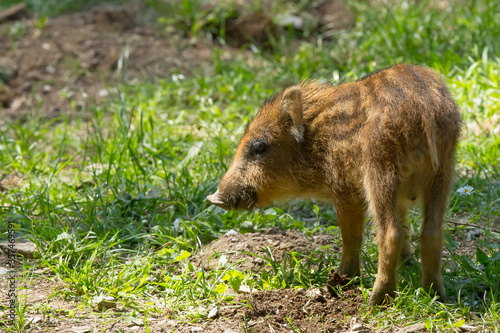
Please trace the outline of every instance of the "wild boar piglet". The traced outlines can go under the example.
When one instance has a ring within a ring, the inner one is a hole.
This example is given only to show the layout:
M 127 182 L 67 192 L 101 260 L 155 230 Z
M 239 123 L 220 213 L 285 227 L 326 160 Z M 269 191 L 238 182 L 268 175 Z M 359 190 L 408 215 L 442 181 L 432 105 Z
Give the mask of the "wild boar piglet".
M 420 236 L 420 247 L 423 274 L 422 283 L 427 290 L 433 289 L 444 301 L 445 295 L 441 274 L 441 260 L 443 241 L 442 225 L 454 169 L 454 155 L 462 123 L 459 111 L 448 89 L 434 70 L 419 66 L 400 64 L 371 74 L 359 80 L 335 86 L 308 81 L 285 89 L 264 102 L 257 115 L 249 124 L 236 150 L 234 161 L 220 182 L 217 191 L 206 198 L 213 204 L 226 209 L 251 209 L 289 198 L 313 198 L 335 205 L 343 243 L 342 258 L 338 272 L 352 276 L 360 274 L 360 251 L 365 214 L 370 213 L 377 226 L 377 238 L 379 246 L 378 271 L 370 301 L 374 304 L 382 303 L 386 295 L 394 296 L 396 289 L 396 268 L 401 259 L 411 259 L 414 251 L 410 242 L 407 215 L 408 208 L 416 204 L 422 207 L 423 223 Z

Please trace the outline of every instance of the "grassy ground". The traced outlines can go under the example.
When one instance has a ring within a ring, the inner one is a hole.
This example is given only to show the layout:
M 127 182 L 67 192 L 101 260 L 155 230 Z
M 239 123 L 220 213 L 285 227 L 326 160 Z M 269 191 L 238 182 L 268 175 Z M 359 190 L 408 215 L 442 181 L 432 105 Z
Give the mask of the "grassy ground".
M 191 321 L 203 321 L 212 305 L 225 305 L 234 298 L 227 287 L 242 282 L 252 288 L 263 289 L 323 286 L 328 270 L 319 274 L 297 267 L 278 266 L 268 277 L 227 269 L 194 272 L 188 259 L 204 244 L 233 229 L 239 231 L 243 222 L 250 221 L 258 231 L 273 226 L 307 232 L 336 232 L 335 213 L 330 208 L 307 203 L 297 203 L 259 212 L 225 212 L 208 204 L 204 198 L 216 189 L 218 181 L 228 167 L 239 137 L 265 97 L 289 83 L 315 77 L 322 82 L 353 80 L 374 70 L 400 62 L 423 64 L 436 69 L 443 75 L 461 109 L 466 125 L 458 150 L 458 176 L 450 201 L 449 216 L 466 224 L 480 224 L 480 229 L 447 223 L 446 247 L 450 254 L 443 269 L 450 303 L 439 303 L 418 289 L 418 270 L 401 268 L 400 296 L 386 308 L 364 309 L 364 320 L 377 328 L 388 329 L 398 323 L 424 322 L 427 328 L 455 330 L 465 322 L 488 331 L 500 331 L 500 270 L 499 233 L 500 207 L 500 57 L 500 1 L 452 1 L 441 8 L 426 1 L 418 2 L 376 3 L 376 10 L 363 3 L 351 5 L 358 18 L 354 29 L 335 33 L 330 40 L 313 39 L 291 46 L 289 36 L 278 37 L 265 51 L 254 47 L 253 62 L 249 63 L 245 54 L 230 60 L 222 60 L 216 51 L 213 68 L 191 77 L 176 75 L 158 80 L 155 84 L 144 82 L 133 85 L 120 85 L 116 99 L 85 111 L 93 114 L 89 121 L 46 120 L 41 117 L 7 123 L 0 128 L 0 170 L 3 175 L 15 174 L 21 178 L 20 186 L 0 192 L 1 236 L 7 240 L 7 222 L 14 222 L 19 237 L 30 237 L 43 251 L 39 261 L 23 261 L 24 280 L 34 279 L 33 269 L 48 268 L 65 284 L 57 293 L 91 308 L 94 296 L 111 295 L 145 321 L 152 315 Z M 226 18 L 222 15 L 210 20 L 189 6 L 189 2 L 183 2 L 166 13 L 160 24 L 176 25 L 192 38 L 204 38 L 206 30 L 219 29 Z M 364 245 L 362 286 L 368 291 L 376 273 L 377 248 L 372 237 L 367 237 Z M 478 239 L 475 248 L 463 254 L 455 253 L 457 234 Z M 3 325 L 7 331 L 24 331 L 23 315 L 31 306 L 21 300 L 17 309 L 19 321 L 13 326 Z M 455 190 L 466 185 L 474 187 L 472 196 L 462 195 Z M 162 294 L 161 304 L 149 302 L 149 295 Z M 419 227 L 419 213 L 412 214 L 415 230 Z M 303 217 L 318 214 L 319 225 Z M 38 308 L 39 312 L 50 315 L 51 308 Z M 169 245 L 157 252 L 150 251 L 165 244 Z M 219 13 L 229 13 L 222 6 Z

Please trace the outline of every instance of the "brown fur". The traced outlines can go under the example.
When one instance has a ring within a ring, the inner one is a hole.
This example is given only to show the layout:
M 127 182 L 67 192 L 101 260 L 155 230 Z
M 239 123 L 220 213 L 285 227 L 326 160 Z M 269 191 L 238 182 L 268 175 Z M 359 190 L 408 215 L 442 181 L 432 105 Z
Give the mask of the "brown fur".
M 263 104 L 256 118 L 251 122 L 239 144 L 233 164 L 221 181 L 217 192 L 208 198 L 211 202 L 227 209 L 238 208 L 248 209 L 291 197 L 315 198 L 335 204 L 343 241 L 343 250 L 339 273 L 355 275 L 360 273 L 360 248 L 362 241 L 362 228 L 366 212 L 370 212 L 377 225 L 379 252 L 378 272 L 371 298 L 372 303 L 377 304 L 383 301 L 386 294 L 393 296 L 396 290 L 396 268 L 400 259 L 410 257 L 414 252 L 408 240 L 407 208 L 417 203 L 422 205 L 424 219 L 420 239 L 423 270 L 423 286 L 428 289 L 432 287 L 442 299 L 446 298 L 441 277 L 442 223 L 453 173 L 454 154 L 462 123 L 459 111 L 448 90 L 434 71 L 423 67 L 400 64 L 369 75 L 361 80 L 336 86 L 308 82 L 285 89 L 272 99 Z M 255 143 L 264 140 L 268 143 L 266 152 L 255 155 Z

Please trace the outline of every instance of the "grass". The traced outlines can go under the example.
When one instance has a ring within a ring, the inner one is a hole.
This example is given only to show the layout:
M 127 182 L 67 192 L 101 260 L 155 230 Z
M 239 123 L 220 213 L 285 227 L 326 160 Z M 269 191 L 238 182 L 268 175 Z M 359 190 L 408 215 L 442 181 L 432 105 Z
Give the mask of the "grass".
M 130 311 L 131 320 L 161 316 L 197 322 L 204 319 L 213 305 L 227 306 L 234 296 L 229 290 L 243 284 L 259 289 L 324 286 L 329 269 L 311 270 L 306 261 L 276 262 L 270 255 L 264 258 L 270 267 L 269 273 L 254 276 L 223 264 L 200 272 L 188 259 L 203 245 L 232 229 L 239 230 L 243 222 L 250 221 L 258 231 L 273 226 L 307 232 L 336 232 L 334 211 L 330 207 L 301 202 L 256 212 L 226 212 L 207 203 L 204 197 L 214 191 L 220 178 L 228 167 L 240 136 L 265 97 L 289 83 L 311 78 L 326 82 L 356 79 L 375 69 L 401 62 L 424 64 L 438 70 L 446 79 L 467 123 L 459 148 L 457 181 L 450 200 L 449 217 L 464 216 L 461 222 L 480 223 L 484 228 L 475 230 L 465 226 L 447 225 L 446 248 L 451 254 L 444 268 L 446 288 L 452 303 L 441 304 L 418 289 L 419 272 L 415 269 L 401 268 L 400 296 L 386 308 L 365 309 L 365 320 L 380 330 L 407 323 L 424 322 L 427 328 L 452 330 L 464 323 L 475 325 L 486 331 L 500 331 L 500 259 L 498 225 L 500 210 L 500 137 L 499 133 L 500 91 L 498 80 L 500 73 L 500 0 L 454 2 L 442 10 L 429 2 L 379 2 L 375 11 L 362 2 L 351 5 L 358 18 L 354 29 L 339 32 L 329 39 L 302 39 L 298 48 L 292 48 L 285 35 L 272 41 L 270 50 L 254 48 L 256 61 L 250 65 L 244 53 L 230 60 L 221 60 L 220 51 L 214 54 L 213 69 L 188 77 L 177 74 L 154 83 L 142 82 L 132 86 L 120 85 L 117 97 L 106 104 L 92 107 L 90 121 L 32 117 L 23 122 L 14 120 L 0 127 L 0 169 L 3 175 L 15 174 L 22 178 L 18 187 L 0 193 L 1 234 L 6 240 L 8 220 L 14 222 L 19 236 L 25 235 L 43 249 L 40 261 L 23 261 L 24 281 L 31 279 L 35 268 L 49 268 L 65 286 L 55 293 L 74 300 L 87 309 L 92 309 L 94 296 L 110 295 Z M 208 19 L 183 2 L 167 10 L 161 24 L 179 27 L 181 35 L 193 38 L 206 38 L 205 31 L 221 35 L 217 43 L 224 43 L 224 35 L 217 32 L 232 12 L 225 7 L 218 7 L 217 15 Z M 376 273 L 377 248 L 372 237 L 367 237 L 362 258 L 364 265 L 363 287 L 369 289 Z M 480 238 L 471 254 L 456 253 L 458 233 Z M 19 302 L 17 327 L 5 326 L 8 331 L 24 330 L 23 315 L 32 305 Z M 465 184 L 475 188 L 472 196 L 459 195 L 455 190 Z M 316 225 L 304 216 L 316 216 L 324 224 Z M 412 227 L 418 229 L 420 215 L 416 211 Z M 110 315 L 102 312 L 101 317 L 107 320 Z M 48 314 L 49 307 L 37 310 Z M 368 224 L 366 234 L 373 232 Z

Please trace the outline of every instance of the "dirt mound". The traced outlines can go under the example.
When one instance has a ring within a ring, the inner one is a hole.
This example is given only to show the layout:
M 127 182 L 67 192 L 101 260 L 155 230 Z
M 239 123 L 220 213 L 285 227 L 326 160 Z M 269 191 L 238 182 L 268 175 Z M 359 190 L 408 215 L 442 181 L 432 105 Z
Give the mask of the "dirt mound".
M 235 305 L 219 309 L 215 320 L 207 321 L 201 324 L 184 324 L 170 320 L 167 326 L 168 330 L 184 333 L 198 331 L 208 333 L 224 332 L 228 333 L 245 332 L 263 333 L 274 332 L 337 332 L 348 331 L 356 325 L 363 328 L 363 332 L 371 332 L 370 328 L 362 324 L 359 319 L 362 314 L 361 308 L 365 306 L 365 301 L 359 287 L 352 288 L 339 294 L 331 294 L 327 288 L 301 289 L 281 289 L 270 291 L 261 291 L 238 295 L 234 301 Z
M 294 324 L 295 331 L 306 332 L 336 332 L 349 330 L 344 319 L 348 317 L 357 317 L 360 313 L 360 309 L 365 302 L 360 290 L 349 290 L 343 293 L 341 297 L 332 296 L 325 288 L 306 290 L 296 290 L 290 289 L 258 292 L 247 295 L 238 296 L 237 301 L 247 304 L 247 308 L 243 310 L 242 314 L 248 321 L 244 325 L 256 332 L 271 332 L 271 327 L 277 332 L 289 332 Z
M 199 330 L 205 332 L 274 332 L 289 332 L 293 330 L 303 332 L 335 332 L 346 331 L 350 328 L 347 318 L 361 316 L 360 308 L 364 306 L 365 301 L 359 287 L 351 283 L 349 278 L 340 275 L 332 270 L 329 276 L 327 287 L 306 290 L 282 289 L 270 291 L 259 291 L 240 294 L 234 300 L 235 305 L 220 309 L 216 319 L 199 325 L 176 324 L 171 327 L 180 332 L 188 332 Z M 201 266 L 202 260 L 205 268 L 218 266 L 223 254 L 228 263 L 239 269 L 256 273 L 269 267 L 267 259 L 273 258 L 280 266 L 291 252 L 300 253 L 302 256 L 331 262 L 332 250 L 340 254 L 339 249 L 331 245 L 333 236 L 324 234 L 308 236 L 294 230 L 280 231 L 275 228 L 268 228 L 266 232 L 260 232 L 241 234 L 229 234 L 204 246 L 202 254 L 192 258 L 194 266 Z
M 21 111 L 39 108 L 39 112 L 54 117 L 65 111 L 72 110 L 72 101 L 78 110 L 89 102 L 103 102 L 113 91 L 112 87 L 120 82 L 131 83 L 143 78 L 164 78 L 173 73 L 177 72 L 188 75 L 213 56 L 213 47 L 201 43 L 195 44 L 185 41 L 177 41 L 142 22 L 138 14 L 145 9 L 135 3 L 120 6 L 104 5 L 83 12 L 79 12 L 48 19 L 45 26 L 41 27 L 39 21 L 25 18 L 21 21 L 0 23 L 0 108 L 4 108 L 1 115 L 18 119 Z M 19 36 L 13 34 L 14 24 L 21 32 Z
M 267 252 L 268 247 L 274 261 L 281 262 L 288 253 L 293 252 L 297 252 L 305 256 L 309 256 L 314 254 L 314 258 L 319 260 L 323 259 L 326 261 L 331 254 L 331 247 L 322 248 L 332 243 L 332 236 L 323 234 L 307 237 L 300 232 L 289 230 L 285 232 L 281 232 L 274 228 L 270 228 L 264 233 L 261 232 L 223 236 L 219 239 L 205 246 L 202 254 L 193 258 L 195 265 L 200 265 L 202 256 L 204 266 L 216 267 L 222 254 L 227 258 L 229 264 L 235 265 L 238 269 L 255 273 L 261 270 L 268 262 L 260 257 L 271 259 Z M 333 250 L 339 251 L 338 247 Z

